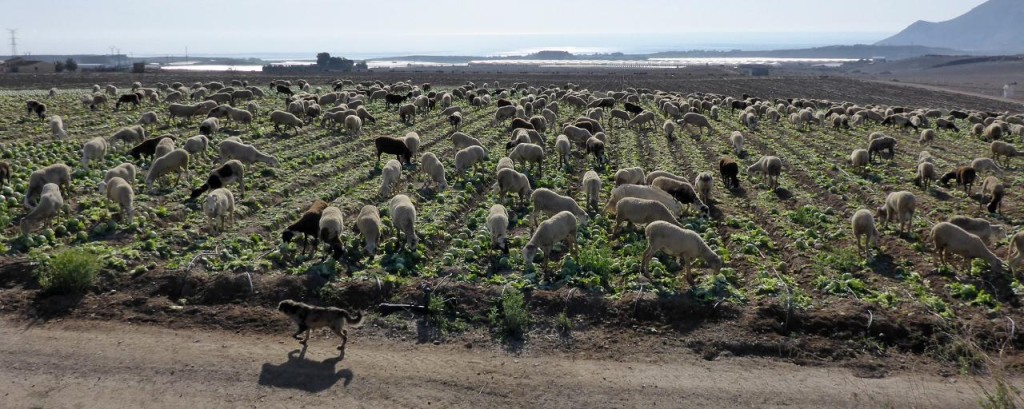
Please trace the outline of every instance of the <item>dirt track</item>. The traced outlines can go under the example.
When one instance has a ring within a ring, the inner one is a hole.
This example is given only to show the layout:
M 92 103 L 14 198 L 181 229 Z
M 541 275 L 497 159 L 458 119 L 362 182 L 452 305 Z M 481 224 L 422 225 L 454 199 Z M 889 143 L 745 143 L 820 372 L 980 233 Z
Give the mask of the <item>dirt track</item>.
M 972 380 L 945 380 L 936 376 L 907 373 L 881 379 L 861 379 L 845 369 L 805 367 L 759 359 L 725 358 L 711 363 L 691 354 L 654 355 L 631 362 L 573 359 L 562 355 L 511 357 L 504 352 L 459 346 L 414 345 L 361 338 L 358 330 L 352 338 L 346 358 L 340 361 L 332 348 L 334 340 L 314 337 L 304 357 L 293 342 L 281 342 L 284 337 L 244 336 L 223 332 L 175 331 L 161 328 L 113 323 L 72 321 L 35 326 L 0 320 L 0 396 L 5 408 L 52 407 L 183 407 L 633 407 L 923 407 L 934 408 L 975 406 L 978 398 Z

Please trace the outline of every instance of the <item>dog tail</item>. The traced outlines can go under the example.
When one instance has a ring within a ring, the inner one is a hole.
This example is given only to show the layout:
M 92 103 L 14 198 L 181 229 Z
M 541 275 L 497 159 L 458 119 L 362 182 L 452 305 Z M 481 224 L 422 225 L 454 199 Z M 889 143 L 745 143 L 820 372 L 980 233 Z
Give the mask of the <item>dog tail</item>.
M 355 328 L 361 327 L 364 321 L 365 316 L 362 311 L 358 311 L 353 314 L 346 312 L 345 317 L 346 326 L 350 327 Z

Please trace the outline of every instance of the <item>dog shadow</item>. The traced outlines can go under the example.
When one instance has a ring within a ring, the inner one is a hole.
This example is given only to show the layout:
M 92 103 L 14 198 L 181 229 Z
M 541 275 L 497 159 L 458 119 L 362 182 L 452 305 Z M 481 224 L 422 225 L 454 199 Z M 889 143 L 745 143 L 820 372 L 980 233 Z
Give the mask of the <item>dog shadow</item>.
M 287 361 L 280 364 L 267 363 L 263 364 L 258 382 L 259 385 L 298 390 L 315 393 L 324 391 L 331 388 L 340 380 L 344 379 L 343 385 L 347 387 L 351 382 L 354 376 L 353 372 L 347 368 L 336 370 L 336 365 L 344 358 L 343 354 L 339 356 L 319 361 L 310 360 L 305 357 L 306 345 L 300 350 L 294 350 L 289 352 Z

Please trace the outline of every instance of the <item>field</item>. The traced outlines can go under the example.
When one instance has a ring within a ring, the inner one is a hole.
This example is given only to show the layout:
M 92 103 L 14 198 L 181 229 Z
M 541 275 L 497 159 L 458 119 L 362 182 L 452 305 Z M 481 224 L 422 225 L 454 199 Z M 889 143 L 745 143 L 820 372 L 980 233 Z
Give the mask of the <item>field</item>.
M 359 138 L 311 125 L 297 132 L 275 132 L 265 113 L 284 107 L 280 97 L 258 99 L 262 112 L 253 128 L 233 125 L 214 135 L 212 144 L 234 135 L 279 158 L 280 166 L 254 165 L 246 177 L 246 196 L 237 199 L 235 223 L 222 233 L 212 234 L 198 204 L 186 201 L 190 189 L 199 185 L 215 164 L 212 158 L 193 160 L 188 183 L 148 191 L 136 180 L 137 219 L 130 225 L 119 222 L 117 207 L 96 192 L 104 170 L 131 159 L 121 147 L 89 171 L 78 167 L 83 142 L 134 123 L 141 112 L 153 110 L 166 119 L 166 105 L 112 111 L 112 105 L 92 113 L 78 101 L 88 84 L 112 82 L 126 90 L 134 77 L 109 75 L 72 77 L 65 85 L 52 76 L 0 79 L 0 141 L 3 159 L 14 167 L 13 184 L 0 204 L 0 311 L 32 319 L 75 318 L 157 323 L 179 328 L 197 327 L 283 334 L 289 323 L 273 309 L 278 301 L 288 298 L 372 311 L 379 302 L 420 302 L 424 282 L 435 287 L 431 319 L 414 324 L 410 316 L 371 317 L 374 332 L 384 337 L 454 344 L 470 338 L 518 353 L 536 348 L 604 350 L 607 331 L 641 344 L 664 338 L 712 360 L 723 353 L 781 358 L 797 362 L 837 362 L 880 374 L 921 364 L 945 374 L 986 370 L 989 355 L 1013 363 L 1024 340 L 1014 324 L 1022 321 L 1022 282 L 1008 273 L 994 276 L 983 262 L 938 268 L 925 235 L 933 224 L 957 213 L 1004 223 L 1010 236 L 1024 220 L 1018 188 L 1024 181 L 1019 158 L 1006 171 L 1007 196 L 1001 214 L 989 215 L 974 196 L 937 184 L 927 192 L 911 184 L 920 150 L 930 151 L 940 174 L 990 153 L 987 142 L 942 130 L 931 148 L 917 146 L 917 135 L 874 125 L 839 131 L 823 128 L 801 131 L 786 123 L 763 123 L 756 133 L 748 133 L 741 161 L 741 189 L 724 190 L 716 170 L 719 157 L 736 157 L 726 139 L 732 130 L 742 130 L 736 114 L 725 109 L 711 136 L 683 134 L 671 143 L 660 130 L 636 131 L 617 121 L 607 126 L 610 165 L 600 168 L 579 151 L 561 168 L 552 149 L 557 131 L 549 131 L 543 176 L 530 174 L 534 187 L 547 187 L 583 201 L 580 183 L 584 171 L 595 169 L 603 176 L 602 205 L 607 199 L 616 169 L 635 166 L 693 177 L 705 170 L 715 175 L 711 217 L 686 216 L 680 224 L 699 233 L 727 263 L 718 275 L 699 267 L 696 285 L 687 285 L 675 260 L 660 255 L 653 263 L 649 280 L 638 272 L 646 242 L 641 229 L 612 236 L 612 220 L 598 213 L 579 231 L 579 253 L 566 256 L 559 246 L 546 281 L 534 270 L 526 270 L 518 250 L 529 240 L 529 206 L 509 205 L 513 224 L 508 258 L 489 250 L 484 218 L 494 202 L 494 168 L 510 135 L 503 125 L 493 124 L 494 105 L 476 109 L 457 99 L 467 117 L 461 130 L 481 140 L 491 154 L 482 169 L 459 179 L 454 173 L 450 126 L 433 110 L 407 126 L 380 101 L 367 106 L 377 119 Z M 347 225 L 365 203 L 378 205 L 388 227 L 387 198 L 378 195 L 380 172 L 376 166 L 372 137 L 401 136 L 413 130 L 422 137 L 420 152 L 433 152 L 445 163 L 451 189 L 438 193 L 424 188 L 416 167 L 404 169 L 402 191 L 415 199 L 420 246 L 399 251 L 390 230 L 380 255 L 370 262 L 358 255 L 362 237 L 349 233 L 344 240 L 354 267 L 299 255 L 295 244 L 281 245 L 280 233 L 315 199 L 331 201 L 344 211 Z M 745 93 L 764 98 L 800 97 L 919 107 L 1020 111 L 1018 106 L 982 98 L 836 78 L 748 79 L 676 75 L 582 77 L 548 74 L 512 76 L 419 74 L 381 74 L 383 82 L 411 78 L 446 90 L 468 79 L 481 83 L 500 79 L 503 87 L 521 79 L 535 85 L 577 83 L 595 90 L 649 87 L 675 92 Z M 16 225 L 25 212 L 20 203 L 30 171 L 59 161 L 76 168 L 66 210 L 52 227 L 21 238 Z M 899 235 L 893 225 L 883 231 L 880 251 L 868 261 L 857 253 L 848 220 L 857 209 L 879 207 L 888 192 L 910 190 L 919 200 L 911 234 Z M 41 292 L 33 276 L 57 253 L 68 248 L 85 249 L 104 263 L 96 285 L 83 296 Z M 851 150 L 866 147 L 868 133 L 883 131 L 900 140 L 894 159 L 874 162 L 862 176 L 846 164 Z M 744 169 L 763 155 L 777 155 L 786 162 L 779 190 L 772 192 Z M 24 101 L 31 98 L 42 101 L 68 124 L 68 140 L 54 140 L 45 122 L 24 115 Z M 197 134 L 198 119 L 184 125 L 162 121 L 150 134 L 185 138 Z M 525 295 L 524 321 L 510 325 L 515 293 Z M 192 81 L 197 74 L 147 78 L 143 81 Z M 563 104 L 559 123 L 584 114 Z M 204 74 L 202 80 L 231 80 L 230 74 Z M 993 251 L 1004 260 L 1008 250 L 1005 240 Z M 269 78 L 246 75 L 265 90 Z M 46 88 L 58 86 L 59 97 L 46 99 Z M 328 78 L 309 78 L 318 87 Z M 654 101 L 644 107 L 657 113 Z

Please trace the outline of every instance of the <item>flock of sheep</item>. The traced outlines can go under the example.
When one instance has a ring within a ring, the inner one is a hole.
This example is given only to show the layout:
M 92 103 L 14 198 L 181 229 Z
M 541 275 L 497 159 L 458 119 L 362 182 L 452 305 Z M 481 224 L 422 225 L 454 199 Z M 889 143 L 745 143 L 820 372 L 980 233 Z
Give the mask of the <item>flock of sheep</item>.
M 682 227 L 679 219 L 693 208 L 702 217 L 710 214 L 715 174 L 701 171 L 692 182 L 670 172 L 634 167 L 608 171 L 606 155 L 612 148 L 605 126 L 617 122 L 642 132 L 656 129 L 658 116 L 666 118 L 660 129 L 670 141 L 685 129 L 698 138 L 705 132 L 715 138 L 713 125 L 729 110 L 747 132 L 756 132 L 761 123 L 787 120 L 798 129 L 822 128 L 847 129 L 870 123 L 920 131 L 919 143 L 925 147 L 935 139 L 937 130 L 959 132 L 958 124 L 970 126 L 973 134 L 991 142 L 992 159 L 983 157 L 940 176 L 928 151 L 921 152 L 914 182 L 927 191 L 932 181 L 953 182 L 969 195 L 980 172 L 992 173 L 982 182 L 982 196 L 990 212 L 998 212 L 1006 188 L 999 178 L 1010 158 L 1022 155 L 1004 138 L 1024 135 L 1024 118 L 1006 113 L 946 111 L 801 100 L 765 100 L 745 95 L 740 98 L 701 93 L 683 94 L 634 88 L 617 92 L 591 92 L 574 85 L 539 87 L 520 82 L 502 89 L 497 82 L 480 86 L 470 83 L 445 91 L 435 91 L 430 84 L 336 81 L 326 90 L 301 81 L 271 81 L 268 92 L 238 80 L 231 83 L 157 84 L 151 89 L 133 83 L 130 93 L 120 94 L 116 86 L 96 87 L 80 101 L 94 111 L 107 105 L 107 97 L 116 97 L 115 111 L 123 105 L 162 104 L 167 122 L 189 123 L 199 116 L 198 135 L 180 141 L 171 136 L 148 137 L 147 127 L 158 123 L 161 115 L 155 111 L 142 113 L 136 124 L 87 141 L 82 147 L 81 166 L 87 169 L 114 151 L 124 149 L 137 163 L 126 162 L 106 171 L 98 193 L 119 205 L 128 224 L 133 218 L 138 168 L 144 168 L 146 190 L 172 175 L 192 187 L 190 165 L 206 159 L 213 135 L 222 129 L 221 121 L 249 127 L 263 115 L 279 130 L 283 126 L 294 131 L 316 124 L 327 129 L 342 125 L 348 137 L 361 137 L 364 126 L 378 122 L 368 108 L 379 100 L 386 102 L 375 109 L 396 110 L 400 121 L 407 124 L 436 109 L 451 127 L 450 141 L 455 150 L 453 176 L 463 180 L 469 170 L 484 171 L 491 155 L 479 139 L 460 131 L 467 109 L 494 109 L 493 124 L 508 129 L 507 155 L 498 159 L 493 187 L 498 199 L 489 208 L 485 224 L 494 248 L 509 252 L 510 209 L 529 209 L 531 237 L 520 251 L 528 267 L 539 253 L 548 262 L 556 245 L 564 242 L 570 254 L 575 251 L 578 228 L 600 212 L 614 216 L 614 235 L 624 226 L 645 225 L 646 248 L 640 268 L 646 275 L 651 260 L 658 252 L 678 258 L 692 283 L 691 263 L 698 260 L 714 271 L 723 267 L 723 259 L 695 232 Z M 399 180 L 412 169 L 424 176 L 428 187 L 441 192 L 449 187 L 449 171 L 434 152 L 420 152 L 420 135 L 413 131 L 401 137 L 380 136 L 373 139 L 380 175 L 380 196 L 388 199 L 389 215 L 399 246 L 417 247 L 417 210 L 411 198 L 400 191 Z M 305 253 L 308 238 L 315 253 L 322 243 L 328 256 L 341 260 L 345 253 L 341 240 L 348 229 L 364 237 L 363 253 L 371 259 L 380 251 L 384 230 L 379 209 L 370 203 L 362 206 L 349 227 L 340 208 L 318 199 L 280 234 L 285 244 L 301 236 Z M 200 187 L 191 191 L 190 200 L 202 198 L 202 210 L 216 233 L 234 222 L 235 199 L 231 183 L 245 196 L 244 174 L 257 162 L 278 167 L 278 160 L 235 135 L 216 144 L 217 159 Z M 984 259 L 998 273 L 1004 263 L 986 247 L 1006 237 L 1005 227 L 980 219 L 956 216 L 931 228 L 930 241 L 943 264 L 947 255 Z M 60 162 L 31 172 L 23 202 L 28 211 L 19 224 L 24 235 L 59 214 L 69 190 L 73 169 Z M 856 210 L 850 222 L 857 245 L 866 256 L 879 239 L 876 218 L 886 226 L 890 221 L 899 223 L 901 233 L 910 231 L 916 205 L 915 195 L 907 190 L 889 194 L 880 208 Z M 574 149 L 591 159 L 594 168 L 585 172 L 580 183 L 585 203 L 550 189 L 533 187 L 552 151 L 566 165 Z M 868 136 L 866 149 L 853 150 L 848 165 L 861 173 L 869 163 L 894 155 L 898 139 L 876 131 Z M 736 130 L 724 137 L 737 157 L 720 157 L 718 174 L 727 192 L 738 188 L 745 133 Z M 782 158 L 764 155 L 745 168 L 749 176 L 760 175 L 769 190 L 777 190 L 785 164 Z M 1011 238 L 1010 269 L 1024 260 L 1024 235 L 1022 231 Z M 272 94 L 284 97 L 283 109 L 264 113 L 254 100 Z M 26 102 L 26 114 L 46 119 L 46 103 L 33 100 Z M 54 138 L 68 137 L 62 117 L 49 116 L 49 124 Z M 608 198 L 600 198 L 605 180 L 615 181 Z M 11 172 L 9 163 L 0 164 L 0 184 Z M 567 112 L 577 113 L 560 124 L 559 116 Z M 395 156 L 380 167 L 382 155 Z M 508 203 L 509 193 L 519 200 Z

